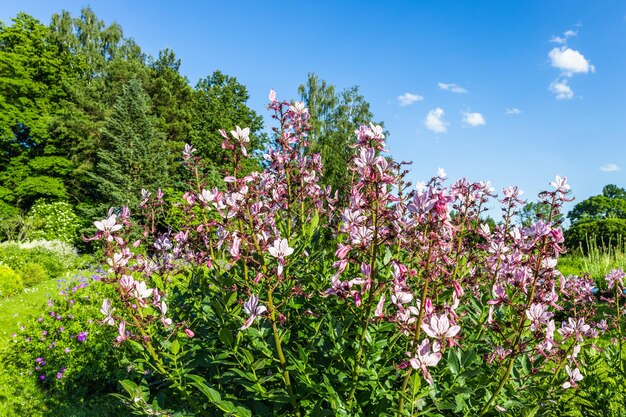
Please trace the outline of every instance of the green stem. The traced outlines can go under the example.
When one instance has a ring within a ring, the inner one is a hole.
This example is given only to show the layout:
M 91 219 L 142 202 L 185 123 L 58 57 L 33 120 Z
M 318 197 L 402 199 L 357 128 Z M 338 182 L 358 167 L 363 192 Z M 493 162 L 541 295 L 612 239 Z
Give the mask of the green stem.
M 290 400 L 291 403 L 294 408 L 297 417 L 301 416 L 300 408 L 291 383 L 289 371 L 287 369 L 287 362 L 282 347 L 281 338 L 277 327 L 275 310 L 273 300 L 272 289 L 268 290 L 268 300 L 269 314 L 274 338 L 276 350 L 280 364 L 283 373 L 283 377 Z

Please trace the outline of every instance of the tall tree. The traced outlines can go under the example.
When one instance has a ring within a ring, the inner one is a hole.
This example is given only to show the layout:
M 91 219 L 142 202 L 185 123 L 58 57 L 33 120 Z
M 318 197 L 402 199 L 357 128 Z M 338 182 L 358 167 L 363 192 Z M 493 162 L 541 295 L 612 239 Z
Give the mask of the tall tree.
M 11 26 L 0 26 L 0 194 L 3 210 L 10 206 L 16 209 L 26 210 L 39 198 L 63 199 L 67 197 L 67 188 L 64 184 L 70 164 L 67 143 L 57 140 L 52 134 L 53 122 L 60 112 L 59 101 L 65 97 L 64 83 L 66 79 L 71 78 L 73 59 L 70 55 L 59 53 L 50 41 L 50 30 L 31 16 L 21 13 L 14 19 Z
M 626 190 L 615 185 L 609 184 L 603 188 L 603 193 L 599 195 L 589 197 L 588 199 L 582 201 L 574 206 L 567 216 L 573 224 L 583 221 L 600 220 L 610 218 L 626 218 Z
M 223 139 L 219 133 L 219 129 L 232 130 L 237 126 L 250 128 L 250 141 L 248 149 L 253 158 L 244 161 L 243 171 L 248 171 L 259 168 L 259 160 L 254 158 L 254 151 L 261 149 L 266 139 L 262 132 L 263 124 L 262 117 L 246 105 L 249 96 L 246 87 L 238 82 L 235 78 L 216 71 L 210 76 L 199 81 L 194 91 L 192 121 L 191 142 L 207 163 L 209 180 L 215 185 L 220 184 L 224 175 L 232 172 L 232 165 L 230 161 L 230 153 L 221 147 Z
M 298 92 L 308 108 L 310 116 L 311 131 L 309 132 L 310 152 L 319 153 L 322 158 L 324 175 L 323 183 L 339 191 L 340 196 L 344 196 L 351 175 L 346 169 L 347 162 L 355 155 L 351 145 L 355 137 L 354 131 L 364 124 L 371 122 L 373 115 L 370 110 L 370 105 L 360 93 L 357 86 L 350 87 L 338 93 L 334 86 L 319 78 L 316 74 L 310 73 L 306 84 L 299 85 Z
M 92 177 L 101 201 L 108 206 L 125 206 L 136 207 L 139 201 L 142 189 L 154 190 L 169 186 L 168 164 L 169 156 L 165 143 L 164 133 L 158 131 L 156 118 L 150 115 L 150 101 L 139 80 L 133 78 L 123 88 L 122 93 L 114 105 L 112 113 L 107 119 L 102 134 L 103 142 L 107 146 L 98 152 L 98 160 L 95 172 Z

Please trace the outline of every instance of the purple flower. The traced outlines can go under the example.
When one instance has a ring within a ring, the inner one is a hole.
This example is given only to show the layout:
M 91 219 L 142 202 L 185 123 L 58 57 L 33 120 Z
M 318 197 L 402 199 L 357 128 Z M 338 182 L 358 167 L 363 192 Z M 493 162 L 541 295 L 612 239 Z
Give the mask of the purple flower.
M 44 360 L 42 357 L 38 357 L 35 361 L 36 363 L 40 364 L 45 361 Z
M 76 337 L 79 342 L 84 342 L 86 340 L 88 333 L 89 332 L 80 332 Z
M 43 381 L 43 379 L 44 381 L 46 377 L 45 374 L 43 374 L 39 376 L 39 379 Z
M 65 348 L 65 353 L 68 353 L 72 350 L 68 347 Z
M 60 380 L 63 376 L 63 373 L 61 372 L 57 372 L 56 377 L 56 378 Z

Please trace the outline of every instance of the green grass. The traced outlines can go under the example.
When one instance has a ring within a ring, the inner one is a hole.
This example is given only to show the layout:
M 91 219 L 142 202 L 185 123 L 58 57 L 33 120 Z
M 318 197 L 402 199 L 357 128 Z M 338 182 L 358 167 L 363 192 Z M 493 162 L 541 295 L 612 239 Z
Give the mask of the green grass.
M 626 270 L 626 248 L 622 242 L 618 242 L 615 246 L 600 247 L 593 241 L 588 241 L 588 247 L 589 249 L 587 254 L 582 254 L 582 250 L 578 250 L 559 258 L 558 267 L 559 271 L 565 275 L 582 275 L 588 273 L 594 280 L 599 287 L 604 287 L 604 276 L 613 269 L 617 269 L 621 268 Z
M 4 348 L 9 343 L 11 336 L 17 329 L 20 323 L 24 323 L 29 317 L 38 314 L 42 307 L 47 301 L 50 295 L 54 297 L 58 292 L 57 283 L 58 278 L 45 281 L 38 284 L 31 288 L 27 288 L 22 292 L 11 297 L 0 300 L 0 349 Z

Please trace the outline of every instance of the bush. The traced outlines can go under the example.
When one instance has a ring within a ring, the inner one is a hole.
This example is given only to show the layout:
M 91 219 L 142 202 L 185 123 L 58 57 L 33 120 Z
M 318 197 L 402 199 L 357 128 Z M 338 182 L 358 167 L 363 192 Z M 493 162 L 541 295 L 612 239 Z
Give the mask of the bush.
M 48 203 L 42 200 L 38 200 L 28 213 L 27 220 L 33 224 L 34 228 L 28 234 L 27 238 L 33 240 L 59 240 L 68 243 L 74 243 L 78 238 L 78 231 L 82 223 L 80 219 L 74 212 L 72 206 L 64 202 L 60 202 Z
M 45 268 L 39 264 L 34 262 L 28 262 L 22 266 L 19 270 L 24 285 L 29 287 L 35 285 L 48 279 L 49 275 Z
M 15 272 L 9 265 L 0 264 L 0 298 L 8 297 L 15 294 L 19 292 L 23 289 L 23 285 L 22 278 L 19 273 Z
M 612 248 L 622 243 L 626 237 L 626 219 L 614 218 L 607 219 L 579 222 L 571 226 L 566 233 L 566 246 L 571 250 L 576 250 L 580 248 L 586 255 L 590 249 L 590 245 L 594 245 L 598 247 Z
M 9 348 L 5 350 L 0 358 L 0 362 L 12 364 L 22 370 L 27 377 L 38 385 L 60 407 L 66 407 L 73 403 L 78 404 L 84 398 L 93 398 L 115 392 L 117 388 L 117 380 L 127 375 L 128 371 L 120 365 L 121 350 L 114 348 L 110 342 L 114 338 L 115 330 L 109 326 L 104 326 L 98 321 L 102 298 L 110 295 L 111 287 L 102 285 L 99 275 L 95 274 L 88 278 L 84 276 L 76 276 L 68 281 L 60 280 L 59 291 L 42 309 L 41 315 L 29 318 L 22 322 L 13 336 Z M 117 402 L 111 398 L 109 402 Z
M 69 270 L 77 268 L 80 264 L 80 259 L 77 254 L 75 249 L 69 244 L 59 241 L 34 241 L 21 243 L 13 242 L 4 242 L 0 244 L 0 261 L 2 261 L 16 270 L 20 270 L 28 263 L 36 263 L 42 266 L 50 277 L 57 277 Z

